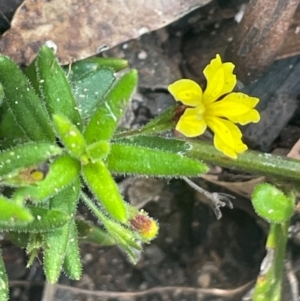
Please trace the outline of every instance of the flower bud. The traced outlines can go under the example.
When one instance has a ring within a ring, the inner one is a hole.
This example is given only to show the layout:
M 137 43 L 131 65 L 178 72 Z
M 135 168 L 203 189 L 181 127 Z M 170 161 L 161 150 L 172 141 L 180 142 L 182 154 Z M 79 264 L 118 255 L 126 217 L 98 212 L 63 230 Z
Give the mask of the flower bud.
M 130 220 L 131 226 L 140 234 L 143 239 L 144 240 L 148 242 L 149 241 L 155 238 L 158 232 L 159 227 L 157 222 L 146 214 L 145 212 L 140 212 Z

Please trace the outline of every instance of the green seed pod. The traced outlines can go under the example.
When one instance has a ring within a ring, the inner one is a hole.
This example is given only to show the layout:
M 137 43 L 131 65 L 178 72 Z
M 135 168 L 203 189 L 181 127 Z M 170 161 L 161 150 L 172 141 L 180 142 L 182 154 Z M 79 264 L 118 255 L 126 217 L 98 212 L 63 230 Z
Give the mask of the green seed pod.
M 28 209 L 19 205 L 8 199 L 3 196 L 0 196 L 0 224 L 4 224 L 11 225 L 15 223 L 22 224 L 26 224 L 30 223 L 33 219 L 32 215 Z
M 8 278 L 6 272 L 4 263 L 2 257 L 2 252 L 0 252 L 0 300 L 3 301 L 7 301 L 9 298 L 9 289 Z
M 26 187 L 16 190 L 14 197 L 15 200 L 30 199 L 34 201 L 41 201 L 46 199 L 56 194 L 60 191 L 65 187 L 71 184 L 74 180 L 79 175 L 80 171 L 80 164 L 78 160 L 72 158 L 68 155 L 64 155 L 57 158 L 50 166 L 50 168 L 46 178 L 43 181 L 39 182 L 37 186 Z
M 48 159 L 61 153 L 61 149 L 55 145 L 47 143 L 39 142 L 33 142 L 14 147 L 9 150 L 4 151 L 0 153 L 0 176 L 9 175 L 7 174 L 16 173 L 22 169 L 36 165 L 45 161 Z
M 104 140 L 101 140 L 89 145 L 87 148 L 87 154 L 89 158 L 92 162 L 95 162 L 100 161 L 107 157 L 107 156 L 110 151 L 110 144 L 109 142 Z
M 80 258 L 80 254 L 78 242 L 78 236 L 76 224 L 74 220 L 72 220 L 70 224 L 70 233 L 68 246 L 63 265 L 63 268 L 68 277 L 74 280 L 78 280 L 81 278 L 82 272 L 82 266 Z
M 117 220 L 121 222 L 127 222 L 127 214 L 125 204 L 118 190 L 117 185 L 106 167 L 103 162 L 96 162 L 94 163 L 90 163 L 84 166 L 83 167 L 83 175 L 86 183 L 96 197 L 101 203 L 110 215 Z
M 110 140 L 116 128 L 118 123 L 123 116 L 128 103 L 130 101 L 132 93 L 133 93 L 136 87 L 138 78 L 137 71 L 132 69 L 131 71 L 122 76 L 114 86 L 105 98 L 104 102 L 98 108 L 96 112 L 92 115 L 91 119 L 86 128 L 84 135 L 88 144 L 91 144 L 100 140 Z
M 3 87 L 5 95 L 5 102 L 8 106 L 14 117 L 14 119 L 27 136 L 30 139 L 34 141 L 47 141 L 52 142 L 55 140 L 54 133 L 51 126 L 51 121 L 45 108 L 26 77 L 21 71 L 17 65 L 7 57 L 3 56 L 0 56 L 0 81 Z
M 55 128 L 62 142 L 67 149 L 71 156 L 72 156 L 80 160 L 84 154 L 86 150 L 86 145 L 85 140 L 78 128 L 73 124 L 71 122 L 66 116 L 62 115 L 54 114 L 53 116 L 53 120 Z
M 46 104 L 46 106 L 51 115 L 56 114 L 65 114 L 71 121 L 73 123 L 81 129 L 83 125 L 81 119 L 76 103 L 69 84 L 67 79 L 65 73 L 60 66 L 52 50 L 46 46 L 42 46 L 40 50 L 36 59 L 36 65 L 37 73 L 39 84 L 39 88 L 44 99 Z
M 111 172 L 119 174 L 144 175 L 151 176 L 176 177 L 185 176 L 198 176 L 204 173 L 209 169 L 204 164 L 196 160 L 185 157 L 180 153 L 176 153 L 132 145 L 112 143 L 111 146 L 111 150 L 106 160 L 107 167 Z
M 73 226 L 70 225 L 75 222 L 73 220 L 67 223 L 62 227 L 52 232 L 45 233 L 44 238 L 44 265 L 45 273 L 47 280 L 51 283 L 56 283 L 61 272 L 63 263 L 67 252 L 67 250 L 73 239 L 71 236 L 71 230 L 73 230 Z M 78 201 L 80 188 L 80 182 L 78 177 L 71 185 L 66 187 L 53 197 L 50 200 L 50 208 L 64 212 L 68 215 L 75 216 L 76 210 L 76 206 Z
M 268 183 L 264 183 L 256 186 L 253 192 L 252 197 L 252 203 L 256 213 L 271 223 L 281 223 L 290 219 L 293 214 L 295 208 L 294 197 L 292 194 L 287 196 L 280 190 L 274 186 Z
M 10 222 L 0 220 L 0 231 L 16 231 L 36 233 L 41 233 L 46 232 L 53 231 L 62 226 L 66 224 L 70 219 L 70 215 L 57 210 L 50 210 L 40 207 L 28 206 L 29 211 L 33 219 L 29 223 L 19 222 L 17 220 L 9 221 Z

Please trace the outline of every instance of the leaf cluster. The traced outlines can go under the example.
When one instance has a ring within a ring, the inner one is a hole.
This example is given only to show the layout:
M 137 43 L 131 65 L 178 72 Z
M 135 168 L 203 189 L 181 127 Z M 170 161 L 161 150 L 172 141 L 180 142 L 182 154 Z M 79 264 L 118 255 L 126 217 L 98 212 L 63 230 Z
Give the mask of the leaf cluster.
M 79 252 L 79 239 L 107 245 L 117 244 L 126 252 L 132 261 L 136 261 L 136 252 L 141 250 L 142 243 L 149 242 L 149 233 L 143 237 L 146 228 L 140 229 L 132 225 L 141 225 L 131 221 L 142 215 L 139 221 L 151 221 L 150 225 L 158 225 L 146 213 L 142 213 L 124 201 L 112 174 L 167 177 L 197 176 L 207 171 L 207 167 L 196 159 L 188 158 L 185 154 L 191 147 L 188 142 L 158 137 L 157 133 L 172 127 L 173 108 L 148 124 L 142 129 L 131 131 L 119 131 L 117 127 L 137 86 L 138 76 L 136 70 L 128 70 L 126 61 L 118 59 L 94 58 L 83 60 L 66 67 L 61 67 L 53 51 L 44 45 L 35 60 L 23 71 L 8 57 L 0 56 L 0 77 L 3 99 L 0 109 L 1 116 L 0 127 L 0 181 L 2 194 L 0 196 L 0 231 L 7 233 L 8 237 L 22 247 L 26 247 L 30 265 L 36 256 L 42 251 L 45 274 L 48 281 L 55 284 L 62 270 L 72 279 L 79 279 L 81 274 L 81 264 Z M 83 201 L 99 220 L 100 227 L 77 217 L 77 207 L 79 199 Z M 7 292 L 7 286 L 3 286 L 2 293 L 3 297 Z M 3 263 L 0 262 L 2 269 L 1 275 L 5 278 Z

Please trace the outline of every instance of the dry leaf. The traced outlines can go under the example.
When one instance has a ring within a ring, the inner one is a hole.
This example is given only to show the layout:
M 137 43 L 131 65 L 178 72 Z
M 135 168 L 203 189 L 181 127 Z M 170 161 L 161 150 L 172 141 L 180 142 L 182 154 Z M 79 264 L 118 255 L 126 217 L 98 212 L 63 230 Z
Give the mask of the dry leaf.
M 164 1 L 158 0 L 151 1 L 139 0 L 112 0 L 108 1 L 88 0 L 54 0 L 50 1 L 40 0 L 25 0 L 16 13 L 13 20 L 11 29 L 4 34 L 0 41 L 0 52 L 10 56 L 20 64 L 27 64 L 32 61 L 40 46 L 48 40 L 53 40 L 58 47 L 58 55 L 62 64 L 66 64 L 73 60 L 82 59 L 96 54 L 104 44 L 111 47 L 131 39 L 137 38 L 144 33 L 158 29 L 176 20 L 189 12 L 210 2 L 212 0 L 168 0 Z

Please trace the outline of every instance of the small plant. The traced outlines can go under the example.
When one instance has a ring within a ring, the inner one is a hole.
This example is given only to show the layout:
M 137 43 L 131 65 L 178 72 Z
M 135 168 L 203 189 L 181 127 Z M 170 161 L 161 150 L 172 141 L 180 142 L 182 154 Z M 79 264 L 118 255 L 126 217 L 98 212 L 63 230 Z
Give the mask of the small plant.
M 0 81 L 4 98 L 1 107 L 0 136 L 1 149 L 0 158 L 0 180 L 2 191 L 0 197 L 0 231 L 5 232 L 12 241 L 27 250 L 29 267 L 37 255 L 42 251 L 45 274 L 48 282 L 56 283 L 62 270 L 72 279 L 80 279 L 82 269 L 79 252 L 79 238 L 105 245 L 118 245 L 128 256 L 132 262 L 136 262 L 136 251 L 142 251 L 142 243 L 149 243 L 158 233 L 158 223 L 145 212 L 138 210 L 123 200 L 112 174 L 163 177 L 167 178 L 178 177 L 184 178 L 197 177 L 209 170 L 205 162 L 272 176 L 279 179 L 287 169 L 289 179 L 299 181 L 299 162 L 270 156 L 266 157 L 254 152 L 243 152 L 248 148 L 241 140 L 242 135 L 235 123 L 259 122 L 259 114 L 254 108 L 259 99 L 232 92 L 236 82 L 232 63 L 222 63 L 219 54 L 203 71 L 209 83 L 204 93 L 197 84 L 189 80 L 181 80 L 170 85 L 169 90 L 176 100 L 181 102 L 138 129 L 126 130 L 118 128 L 138 81 L 137 70 L 128 70 L 126 61 L 118 59 L 92 58 L 77 62 L 65 68 L 59 65 L 54 52 L 44 45 L 34 61 L 23 71 L 7 57 L 0 55 Z M 82 200 L 100 222 L 102 227 L 76 217 L 78 200 Z M 8 295 L 8 284 L 2 259 L 0 265 L 0 300 L 6 300 Z M 203 133 L 207 126 L 214 131 L 214 146 L 191 138 Z M 205 192 L 219 213 L 219 207 L 230 204 L 224 196 L 214 193 Z M 286 223 L 293 211 L 294 203 L 288 198 L 288 218 L 278 218 L 275 225 Z M 184 136 L 167 138 L 160 135 L 164 131 L 177 129 Z M 259 201 L 257 212 L 263 215 L 259 207 L 265 208 Z M 269 187 L 265 186 L 260 189 L 264 191 Z M 280 201 L 286 203 L 284 196 Z M 254 200 L 259 199 L 255 193 Z

